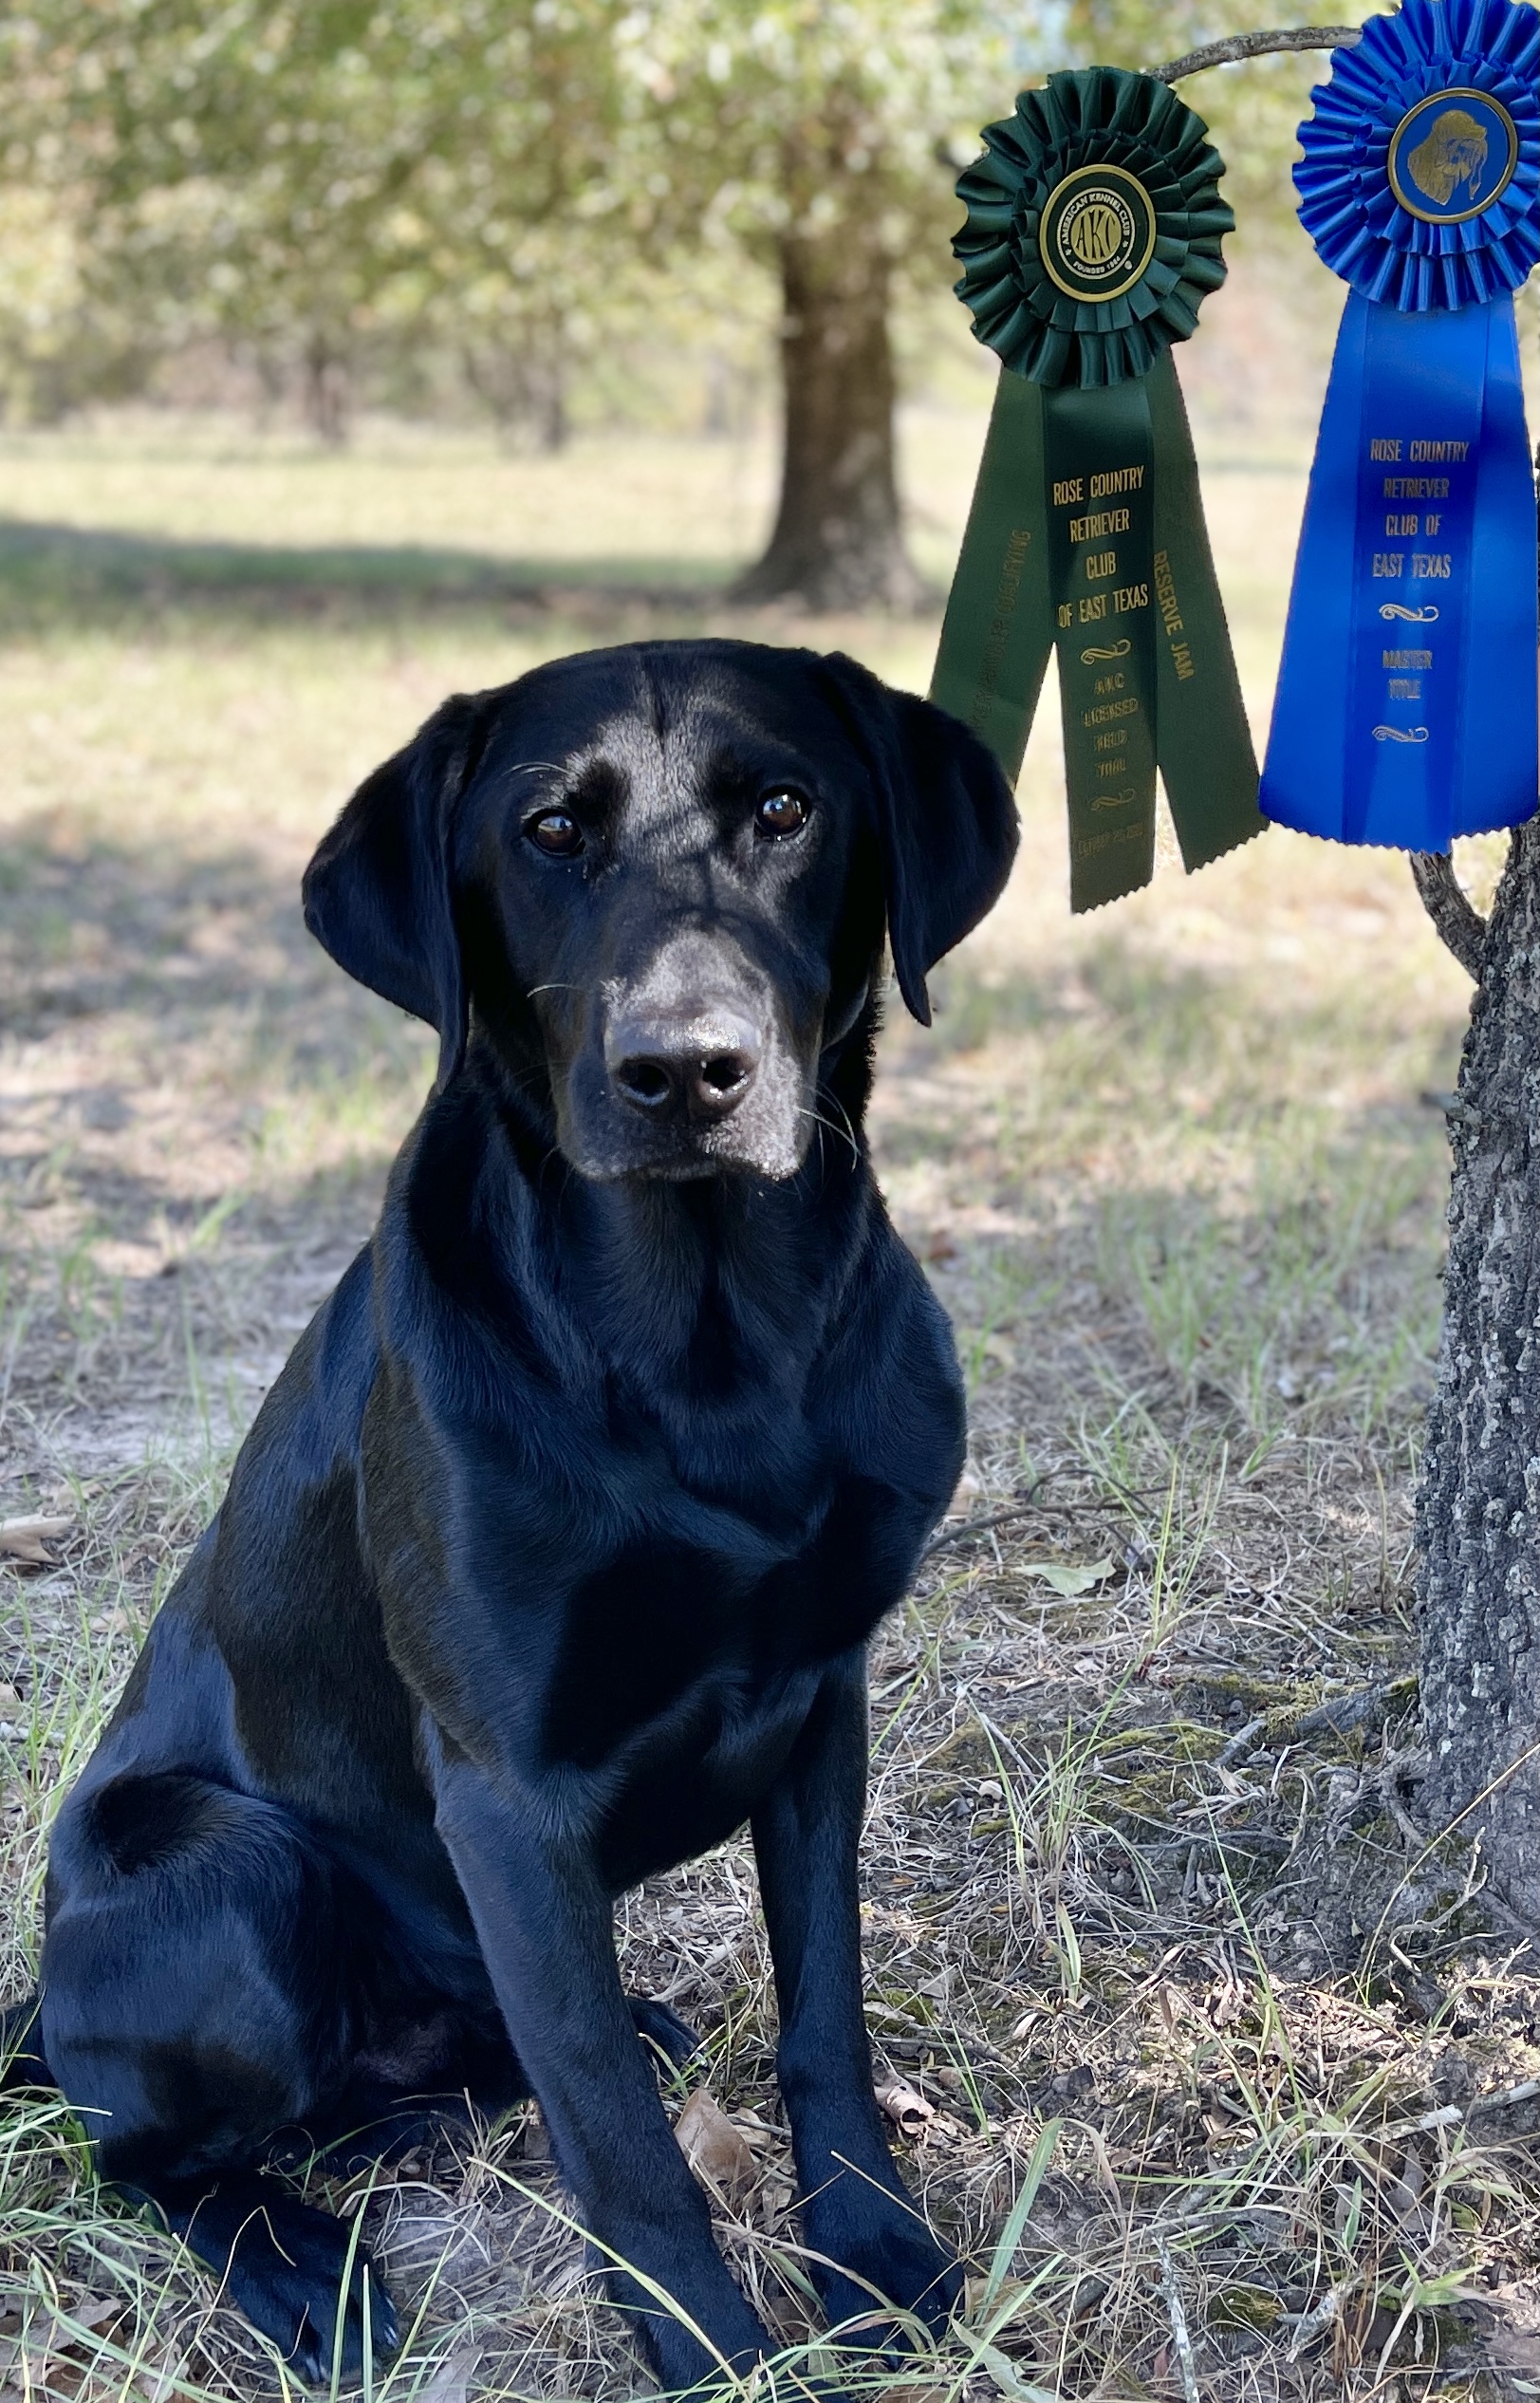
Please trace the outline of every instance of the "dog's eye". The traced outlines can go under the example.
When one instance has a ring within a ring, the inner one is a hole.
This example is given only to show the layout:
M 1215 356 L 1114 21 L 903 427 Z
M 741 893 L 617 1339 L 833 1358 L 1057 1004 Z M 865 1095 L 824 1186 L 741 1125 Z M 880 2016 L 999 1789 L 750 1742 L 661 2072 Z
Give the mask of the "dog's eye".
M 768 792 L 758 802 L 755 813 L 756 832 L 772 840 L 783 840 L 800 831 L 808 817 L 808 804 L 802 794 L 788 787 Z
M 584 848 L 582 830 L 574 818 L 565 810 L 557 808 L 545 810 L 529 821 L 524 830 L 529 839 L 547 855 L 564 858 L 574 857 Z

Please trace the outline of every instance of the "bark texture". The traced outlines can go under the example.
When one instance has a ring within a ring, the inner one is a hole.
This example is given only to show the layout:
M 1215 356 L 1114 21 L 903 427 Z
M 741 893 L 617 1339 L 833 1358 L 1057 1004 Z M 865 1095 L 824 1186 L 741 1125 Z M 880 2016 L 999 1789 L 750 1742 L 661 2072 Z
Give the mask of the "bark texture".
M 1525 1917 L 1540 1923 L 1540 821 L 1518 829 L 1480 952 L 1480 973 L 1450 1127 L 1454 1157 L 1442 1340 L 1417 1501 L 1422 1707 L 1432 1760 L 1422 1813 L 1430 1831 L 1443 1830 L 1462 1813 L 1461 1835 L 1480 1832 L 1493 1889 Z
M 738 581 L 735 598 L 757 601 L 787 598 L 817 611 L 915 607 L 922 587 L 904 547 L 895 469 L 895 374 L 888 326 L 890 270 L 878 230 L 858 208 L 828 228 L 789 231 L 780 243 L 783 315 L 781 348 L 785 416 L 782 488 L 774 531 L 764 557 Z

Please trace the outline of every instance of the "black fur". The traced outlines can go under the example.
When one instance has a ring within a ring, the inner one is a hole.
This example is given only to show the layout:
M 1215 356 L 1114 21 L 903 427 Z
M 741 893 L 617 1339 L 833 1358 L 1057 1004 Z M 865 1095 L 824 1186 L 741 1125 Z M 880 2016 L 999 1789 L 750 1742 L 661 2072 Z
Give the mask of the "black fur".
M 438 1028 L 439 1081 L 395 1167 L 377 1232 L 301 1340 L 241 1450 L 225 1501 L 156 1623 L 107 1735 L 60 1814 L 51 1849 L 39 2042 L 28 2005 L 8 2021 L 12 2083 L 49 2077 L 82 2114 L 105 2176 L 153 2200 L 309 2379 L 327 2375 L 349 2232 L 263 2172 L 295 2142 L 398 2152 L 446 2097 L 493 2112 L 533 2090 L 579 2215 L 602 2246 L 668 2290 L 722 2357 L 747 2365 L 768 2339 L 713 2245 L 707 2209 L 661 2110 L 648 2051 L 679 2060 L 692 2039 L 669 2012 L 622 1995 L 610 1930 L 614 1896 L 751 1823 L 781 2006 L 779 2066 L 823 2300 L 837 2318 L 890 2302 L 944 2318 L 959 2281 L 904 2195 L 875 2109 L 862 2004 L 856 1854 L 865 1782 L 865 1639 L 905 1588 L 961 1464 L 963 1405 L 947 1323 L 884 1216 L 862 1136 L 884 928 L 909 1007 L 926 1016 L 926 972 L 997 897 L 1016 842 L 1013 806 L 993 759 L 964 728 L 842 659 L 706 642 L 642 645 L 580 657 L 446 707 L 350 801 L 306 876 L 307 922 L 348 972 Z M 711 2356 L 622 2269 L 612 2277 L 669 2387 L 697 2380 Z M 343 2375 L 362 2364 L 363 2256 L 343 2306 Z M 375 2281 L 371 2328 L 388 2351 L 396 2321 Z

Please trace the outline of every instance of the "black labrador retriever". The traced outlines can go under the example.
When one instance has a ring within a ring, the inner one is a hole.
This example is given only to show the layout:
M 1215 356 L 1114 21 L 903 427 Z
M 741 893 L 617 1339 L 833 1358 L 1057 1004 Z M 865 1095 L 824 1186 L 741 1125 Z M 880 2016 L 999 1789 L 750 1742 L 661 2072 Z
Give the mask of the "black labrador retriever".
M 963 726 L 844 659 L 723 641 L 620 646 L 540 668 L 505 689 L 453 699 L 351 799 L 306 874 L 306 922 L 345 971 L 438 1030 L 437 1084 L 394 1168 L 377 1232 L 300 1341 L 241 1449 L 225 1500 L 156 1622 L 108 1732 L 60 1815 L 52 1840 L 42 1986 L 9 2075 L 57 2084 L 90 2131 L 102 2176 L 151 2199 L 306 2379 L 328 2374 L 340 2314 L 343 2374 L 362 2368 L 365 2271 L 343 2226 L 262 2173 L 288 2143 L 352 2143 L 381 2158 L 420 2132 L 424 2098 L 462 2096 L 491 2114 L 533 2091 L 578 2211 L 669 2388 L 753 2362 L 770 2341 L 714 2246 L 706 2203 L 672 2134 L 639 2027 L 670 2052 L 692 2040 L 669 2012 L 623 1994 L 612 1942 L 612 1898 L 751 1823 L 780 2002 L 779 2069 L 822 2301 L 836 2320 L 889 2303 L 944 2320 L 960 2282 L 905 2193 L 876 2110 L 862 2001 L 856 1865 L 866 1762 L 865 1639 L 907 1586 L 963 1458 L 963 1401 L 947 1321 L 884 1215 L 863 1136 L 885 931 L 903 1000 L 927 1020 L 926 972 L 996 900 L 1016 845 L 1015 808 L 993 758 Z M 395 2344 L 390 2301 L 369 2282 L 374 2342 Z

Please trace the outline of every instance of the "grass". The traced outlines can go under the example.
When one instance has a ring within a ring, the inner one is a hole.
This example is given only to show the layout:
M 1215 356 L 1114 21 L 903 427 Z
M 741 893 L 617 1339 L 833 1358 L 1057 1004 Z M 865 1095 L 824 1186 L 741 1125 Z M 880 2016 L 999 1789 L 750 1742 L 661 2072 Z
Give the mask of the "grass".
M 627 1899 L 618 1917 L 627 1977 L 701 2026 L 702 2081 L 746 2139 L 753 2171 L 714 2198 L 723 2245 L 787 2348 L 774 2391 L 831 2379 L 897 2398 L 1506 2394 L 1540 2392 L 1540 2239 L 1522 2140 L 1535 2130 L 1540 1996 L 1457 1833 L 1430 1845 L 1415 1824 L 1409 1488 L 1436 1332 L 1446 1150 L 1433 1094 L 1452 1086 L 1468 990 L 1423 921 L 1401 861 L 1273 833 L 1188 883 L 1171 866 L 1116 911 L 1069 922 L 1052 714 L 1028 754 L 1023 856 L 1002 908 L 939 975 L 937 1027 L 889 1024 L 873 1129 L 893 1212 L 952 1312 L 971 1386 L 972 1460 L 956 1509 L 874 1655 L 874 1767 L 864 1905 L 870 2026 L 908 2175 L 971 2272 L 956 2330 L 899 2371 L 840 2364 L 810 2311 L 772 2065 L 773 2001 L 747 1847 L 738 1842 Z M 136 419 L 0 443 L 0 693 L 12 737 L 0 829 L 0 1512 L 64 1518 L 46 1563 L 0 1565 L 1 1995 L 33 1978 L 46 1834 L 289 1344 L 369 1226 L 386 1165 L 429 1081 L 431 1038 L 339 978 L 302 932 L 295 895 L 304 857 L 351 785 L 444 695 L 591 642 L 710 628 L 848 646 L 897 681 L 923 685 L 936 621 L 802 624 L 720 600 L 770 495 L 764 451 L 655 441 L 586 445 L 567 462 L 502 460 L 472 440 L 377 427 L 343 460 L 218 423 Z M 640 2378 L 619 2325 L 596 2301 L 532 2112 L 443 2139 L 371 2188 L 311 2165 L 307 2182 L 366 2231 L 413 2332 L 375 2398 L 627 2394 Z M 176 2248 L 93 2184 L 79 2128 L 48 2098 L 0 2116 L 0 2398 L 275 2395 L 283 2374 Z M 1277 465 L 1212 475 L 1215 537 L 1255 724 L 1264 724 L 1303 476 Z M 935 412 L 908 429 L 922 555 L 938 579 L 955 546 L 981 423 Z

